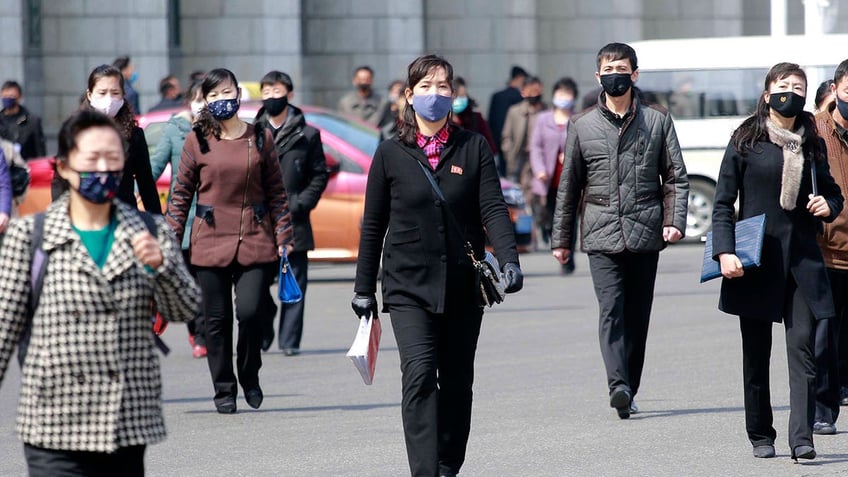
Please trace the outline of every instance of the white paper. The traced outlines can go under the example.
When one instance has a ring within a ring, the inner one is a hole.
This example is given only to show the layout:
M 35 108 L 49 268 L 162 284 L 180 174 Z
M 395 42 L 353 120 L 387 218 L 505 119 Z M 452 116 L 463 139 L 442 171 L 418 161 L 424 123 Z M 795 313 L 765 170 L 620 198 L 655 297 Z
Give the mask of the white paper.
M 370 385 L 372 384 L 376 367 L 376 363 L 381 333 L 381 324 L 376 316 L 372 318 L 360 317 L 360 324 L 355 338 L 347 354 L 359 372 L 365 384 Z

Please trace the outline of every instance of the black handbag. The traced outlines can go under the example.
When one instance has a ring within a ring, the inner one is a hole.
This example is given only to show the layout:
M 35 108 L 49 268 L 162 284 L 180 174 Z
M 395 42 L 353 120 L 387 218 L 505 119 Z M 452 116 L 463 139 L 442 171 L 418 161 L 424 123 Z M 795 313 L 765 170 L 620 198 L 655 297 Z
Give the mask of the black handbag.
M 464 239 L 464 235 L 455 218 L 443 193 L 431 174 L 421 162 L 416 161 L 426 176 L 436 194 L 444 204 L 448 220 L 465 241 L 464 248 L 465 253 L 469 258 L 475 270 L 475 289 L 479 289 L 478 303 L 482 306 L 490 306 L 503 302 L 505 295 L 505 283 L 496 258 L 490 252 L 486 252 L 483 260 L 479 260 L 475 257 L 473 248 L 470 242 Z

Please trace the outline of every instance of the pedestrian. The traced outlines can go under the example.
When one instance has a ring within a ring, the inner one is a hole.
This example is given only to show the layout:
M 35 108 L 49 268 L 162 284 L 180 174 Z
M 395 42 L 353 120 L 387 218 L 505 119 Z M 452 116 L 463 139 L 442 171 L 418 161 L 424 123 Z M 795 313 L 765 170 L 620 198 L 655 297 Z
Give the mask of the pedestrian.
M 372 86 L 374 73 L 371 67 L 364 65 L 356 68 L 353 76 L 352 83 L 355 89 L 344 95 L 339 101 L 337 109 L 342 113 L 362 120 L 376 126 L 380 123 L 382 114 L 384 107 L 382 99 L 380 95 L 374 92 Z
M 814 105 L 816 114 L 820 112 L 828 110 L 835 100 L 833 92 L 831 88 L 834 80 L 830 80 L 823 81 L 819 86 L 816 92 L 815 101 Z
M 476 111 L 477 104 L 475 100 L 468 95 L 467 86 L 465 80 L 461 77 L 454 78 L 453 87 L 456 95 L 452 104 L 452 113 L 450 117 L 453 124 L 457 126 L 483 135 L 492 150 L 492 154 L 497 154 L 497 147 L 488 125 L 486 121 L 480 113 Z
M 137 203 L 135 192 L 137 187 L 145 211 L 161 215 L 161 204 L 151 170 L 148 147 L 143 130 L 139 127 L 136 119 L 124 96 L 126 83 L 117 68 L 104 64 L 93 69 L 88 78 L 88 86 L 81 108 L 96 110 L 108 115 L 117 123 L 124 139 L 128 144 L 128 151 L 117 197 L 136 209 Z M 67 183 L 61 180 L 58 175 L 54 175 L 51 187 L 53 201 L 67 190 Z
M 22 88 L 16 81 L 7 80 L 0 87 L 0 97 L 2 97 L 2 110 L 0 110 L 0 136 L 14 143 L 17 150 L 23 158 L 27 160 L 45 156 L 46 154 L 45 138 L 40 118 L 21 104 L 22 96 Z
M 185 109 L 173 115 L 168 121 L 162 131 L 161 137 L 150 160 L 153 178 L 157 181 L 166 168 L 170 165 L 171 178 L 168 199 L 172 195 L 183 148 L 186 137 L 192 130 L 192 125 L 197 115 L 204 105 L 201 88 L 202 80 L 190 85 L 185 98 L 184 105 Z M 205 334 L 205 320 L 202 314 L 198 315 L 187 322 L 188 338 L 193 357 L 197 359 L 206 357 L 207 353 Z M 181 244 L 181 248 L 185 262 L 190 264 L 190 233 L 184 233 Z M 196 199 L 193 199 L 186 217 L 185 230 L 190 231 L 195 217 Z M 190 272 L 195 276 L 194 268 L 189 265 Z
M 167 218 L 180 241 L 190 232 L 190 263 L 194 267 L 202 293 L 202 314 L 206 320 L 207 359 L 215 392 L 214 403 L 219 414 L 236 413 L 237 385 L 241 384 L 247 404 L 254 409 L 261 407 L 263 395 L 259 382 L 261 364 L 262 323 L 267 315 L 267 294 L 278 268 L 278 261 L 284 246 L 291 250 L 292 229 L 284 184 L 271 133 L 260 125 L 251 125 L 239 119 L 240 93 L 235 75 L 227 69 L 220 68 L 209 71 L 200 87 L 206 106 L 200 110 L 191 134 L 186 137 L 175 183 L 168 205 Z M 235 316 L 238 322 L 237 361 L 238 383 L 233 370 L 233 288 L 235 292 Z M 196 217 L 190 231 L 186 229 L 187 213 L 196 194 Z
M 657 269 L 659 251 L 682 238 L 685 230 L 688 198 L 688 179 L 671 117 L 666 110 L 642 104 L 633 85 L 639 75 L 636 53 L 629 45 L 611 42 L 598 51 L 596 78 L 602 87 L 597 106 L 572 117 L 568 126 L 563 169 L 557 194 L 551 243 L 554 257 L 563 265 L 572 256 L 577 213 L 581 212 L 582 249 L 588 253 L 590 270 L 599 306 L 599 330 L 600 346 L 606 371 L 611 407 L 615 408 L 619 418 L 626 419 L 639 410 L 634 400 L 640 386 Z
M 308 261 L 307 252 L 315 248 L 310 218 L 310 213 L 316 206 L 327 185 L 329 177 L 319 130 L 307 124 L 302 110 L 289 103 L 294 94 L 294 85 L 289 75 L 279 71 L 271 71 L 263 77 L 260 83 L 263 104 L 253 123 L 260 124 L 272 132 L 288 198 L 293 230 L 293 249 L 288 256 L 291 270 L 305 298 L 294 304 L 281 303 L 278 333 L 278 347 L 287 356 L 293 356 L 300 353 L 308 275 Z M 273 314 L 267 324 L 262 348 L 268 350 L 273 340 Z
M 542 242 L 550 243 L 557 189 L 563 165 L 568 122 L 573 114 L 578 92 L 576 82 L 567 76 L 558 80 L 552 88 L 552 101 L 553 109 L 539 113 L 530 142 L 530 163 L 532 179 L 531 185 L 532 197 L 531 204 L 534 214 L 534 221 L 541 231 Z M 573 254 L 565 264 L 561 265 L 562 274 L 570 274 L 575 271 Z M 573 250 L 574 242 L 568 248 Z
M 142 215 L 116 197 L 121 172 L 126 162 L 122 131 L 108 116 L 86 108 L 71 115 L 60 128 L 55 173 L 70 184 L 70 189 L 42 215 L 43 284 L 34 309 L 30 309 L 35 253 L 32 248 L 36 219 L 32 216 L 12 220 L 0 252 L 0 380 L 7 369 L 13 350 L 22 338 L 21 388 L 17 424 L 30 476 L 144 475 L 145 448 L 164 439 L 160 368 L 151 330 L 151 301 L 169 321 L 182 321 L 192 316 L 198 305 L 199 289 L 184 266 L 174 235 L 161 218 L 154 218 L 155 234 L 151 234 Z
M 26 162 L 17 150 L 18 148 L 10 141 L 0 138 L 0 152 L 4 156 L 9 175 L 12 194 L 12 203 L 10 211 L 10 217 L 18 217 L 18 208 L 24 200 L 29 188 L 29 182 L 30 178 L 28 174 L 29 169 Z M 16 178 L 13 172 L 15 167 L 28 173 L 24 175 L 20 175 Z
M 141 112 L 138 93 L 135 89 L 135 84 L 139 75 L 129 56 L 122 56 L 115 59 L 112 65 L 120 71 L 124 81 L 124 96 L 126 101 L 132 109 L 130 113 L 137 114 Z
M 148 112 L 152 112 L 177 108 L 184 106 L 181 87 L 178 79 L 173 75 L 168 75 L 159 82 L 159 90 L 161 97 L 160 102 L 150 108 Z
M 12 213 L 13 195 L 9 166 L 4 151 L 0 147 L 0 239 L 5 233 Z
M 816 235 L 825 263 L 834 301 L 835 312 L 833 318 L 816 321 L 815 355 L 817 367 L 816 398 L 816 411 L 813 429 L 813 434 L 837 434 L 836 425 L 840 404 L 848 404 L 848 321 L 848 255 L 848 211 L 843 209 L 833 222 L 823 224 L 822 233 Z M 828 91 L 833 100 L 814 116 L 818 135 L 825 142 L 829 167 L 836 183 L 842 191 L 848 191 L 848 113 L 848 60 L 844 60 L 836 69 Z
M 543 85 L 540 79 L 534 76 L 530 76 L 525 79 L 521 92 L 524 100 L 512 106 L 508 110 L 501 138 L 501 148 L 506 166 L 506 178 L 520 185 L 528 202 L 532 199 L 531 186 L 532 178 L 529 161 L 530 143 L 538 113 L 547 109 L 547 105 L 542 100 Z
M 719 306 L 720 311 L 739 316 L 742 341 L 744 393 L 746 430 L 756 458 L 775 457 L 773 420 L 769 388 L 769 362 L 771 351 L 773 322 L 784 321 L 789 373 L 790 412 L 788 436 L 792 459 L 813 459 L 816 455 L 813 443 L 816 374 L 814 350 L 816 320 L 834 318 L 834 304 L 822 254 L 815 242 L 821 221 L 832 222 L 842 209 L 843 198 L 829 171 L 824 143 L 816 135 L 816 126 L 812 114 L 803 111 L 807 89 L 806 74 L 797 64 L 777 63 L 766 74 L 763 92 L 757 102 L 756 112 L 742 123 L 733 134 L 722 161 L 717 185 L 713 215 L 713 258 L 719 261 L 723 278 Z M 744 270 L 736 254 L 734 226 L 737 198 L 739 220 L 765 213 L 765 236 L 762 247 L 761 266 Z M 815 181 L 811 180 L 811 170 L 815 171 Z
M 506 174 L 506 170 L 500 145 L 501 145 L 502 133 L 509 108 L 515 104 L 520 103 L 523 99 L 521 93 L 521 89 L 525 80 L 529 75 L 521 66 L 512 66 L 510 73 L 510 78 L 505 88 L 496 92 L 491 96 L 488 114 L 488 122 L 492 135 L 494 141 L 498 149 L 496 160 L 499 174 L 503 178 Z
M 396 127 L 400 109 L 399 106 L 405 84 L 402 80 L 393 80 L 389 85 L 387 92 L 387 99 L 383 104 L 383 109 L 378 126 L 382 131 L 389 131 L 394 127 L 396 132 Z M 384 135 L 385 139 L 391 135 Z
M 404 111 L 398 137 L 382 142 L 376 150 L 368 178 L 352 307 L 357 317 L 377 315 L 376 278 L 382 264 L 383 311 L 389 313 L 400 356 L 402 376 L 402 417 L 409 464 L 412 476 L 456 476 L 464 460 L 471 421 L 473 363 L 483 314 L 475 272 L 463 246 L 469 241 L 478 260 L 484 255 L 484 228 L 504 271 L 507 294 L 521 290 L 523 283 L 513 231 L 488 143 L 480 135 L 452 126 L 448 120 L 452 102 L 453 67 L 441 57 L 429 55 L 416 58 L 408 67 L 407 89 L 403 92 L 408 104 Z M 435 176 L 446 202 L 435 192 L 428 176 Z

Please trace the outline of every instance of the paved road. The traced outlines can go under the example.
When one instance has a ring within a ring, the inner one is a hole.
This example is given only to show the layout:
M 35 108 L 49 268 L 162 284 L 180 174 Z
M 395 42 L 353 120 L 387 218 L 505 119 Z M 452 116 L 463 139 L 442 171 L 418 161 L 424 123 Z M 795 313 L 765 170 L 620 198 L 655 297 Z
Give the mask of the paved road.
M 701 285 L 697 281 L 701 247 L 676 246 L 662 254 L 642 391 L 637 398 L 642 413 L 622 422 L 608 406 L 603 370 L 597 342 L 597 310 L 585 256 L 579 256 L 577 274 L 561 278 L 551 257 L 543 253 L 522 256 L 526 290 L 486 313 L 478 351 L 473 428 L 462 476 L 755 476 L 848 475 L 848 432 L 815 438 L 819 458 L 807 464 L 792 464 L 787 443 L 788 399 L 787 369 L 782 328 L 775 326 L 772 380 L 778 459 L 754 460 L 745 434 L 742 404 L 740 339 L 736 320 L 716 310 L 718 282 Z M 266 400 L 259 412 L 250 410 L 240 398 L 238 415 L 216 415 L 205 361 L 191 359 L 183 326 L 173 324 L 164 337 L 175 351 L 163 361 L 165 409 L 170 438 L 147 451 L 148 476 L 408 476 L 400 419 L 400 381 L 398 359 L 389 321 L 384 319 L 384 336 L 375 385 L 366 387 L 344 354 L 358 326 L 349 308 L 353 270 L 351 266 L 313 267 L 309 289 L 303 355 L 289 358 L 276 351 L 265 355 L 261 377 Z M 0 476 L 25 475 L 22 450 L 12 428 L 19 377 L 15 365 L 0 390 Z

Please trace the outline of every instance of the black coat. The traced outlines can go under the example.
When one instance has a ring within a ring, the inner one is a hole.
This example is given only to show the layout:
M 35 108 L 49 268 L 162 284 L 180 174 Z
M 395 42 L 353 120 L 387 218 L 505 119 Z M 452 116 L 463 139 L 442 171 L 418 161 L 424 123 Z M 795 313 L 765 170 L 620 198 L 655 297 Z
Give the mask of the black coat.
M 124 170 L 124 174 L 120 183 L 118 193 L 118 198 L 135 208 L 137 207 L 135 192 L 136 182 L 145 211 L 161 215 L 162 211 L 158 193 L 152 173 L 147 143 L 143 131 L 140 127 L 134 127 L 128 144 L 128 148 Z M 67 183 L 60 178 L 58 174 L 54 174 L 51 186 L 52 199 L 55 200 L 68 189 Z
M 257 114 L 257 124 L 261 124 L 273 132 L 275 144 L 284 180 L 294 233 L 294 252 L 304 252 L 315 248 L 310 218 L 310 213 L 316 206 L 327 185 L 329 176 L 319 130 L 306 124 L 305 118 L 301 110 L 293 106 L 289 106 L 289 119 L 278 131 L 271 128 L 263 107 Z
M 743 276 L 722 281 L 719 309 L 730 314 L 777 322 L 781 322 L 788 280 L 793 277 L 817 320 L 834 316 L 833 298 L 821 252 L 816 241 L 817 231 L 820 227 L 819 219 L 807 211 L 806 206 L 812 189 L 810 161 L 806 160 L 795 210 L 789 211 L 782 209 L 779 203 L 782 178 L 783 153 L 780 147 L 770 142 L 759 142 L 754 149 L 743 156 L 730 144 L 723 159 L 717 184 L 713 217 L 713 250 L 715 260 L 722 253 L 733 253 L 735 249 L 734 218 L 734 203 L 739 196 L 739 220 L 766 213 L 766 230 L 760 267 L 746 269 Z M 843 198 L 839 188 L 830 174 L 827 161 L 816 161 L 818 193 L 826 199 L 832 214 L 822 220 L 832 222 L 843 208 Z
M 382 286 L 384 306 L 402 304 L 420 306 L 433 313 L 444 313 L 447 285 L 452 291 L 476 300 L 479 290 L 475 292 L 473 268 L 462 247 L 466 239 L 470 241 L 478 258 L 484 255 L 484 227 L 501 266 L 509 262 L 518 263 L 513 225 L 510 221 L 490 147 L 482 135 L 454 127 L 441 155 L 441 160 L 434 174 L 465 237 L 459 237 L 447 218 L 443 203 L 434 192 L 418 163 L 431 167 L 421 148 L 404 144 L 398 139 L 385 140 L 377 149 L 369 172 L 355 284 L 355 293 L 374 294 L 382 249 Z
M 7 116 L 0 111 L 0 136 L 14 143 L 20 144 L 20 154 L 24 159 L 28 160 L 47 155 L 44 135 L 41 120 L 38 116 L 32 113 L 22 106 L 20 106 L 20 111 L 16 114 Z

